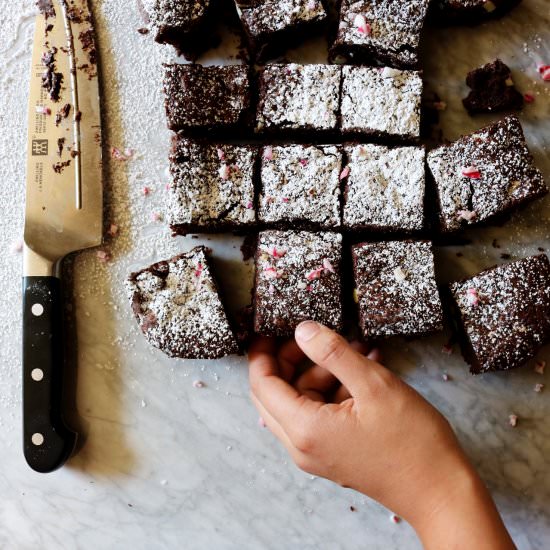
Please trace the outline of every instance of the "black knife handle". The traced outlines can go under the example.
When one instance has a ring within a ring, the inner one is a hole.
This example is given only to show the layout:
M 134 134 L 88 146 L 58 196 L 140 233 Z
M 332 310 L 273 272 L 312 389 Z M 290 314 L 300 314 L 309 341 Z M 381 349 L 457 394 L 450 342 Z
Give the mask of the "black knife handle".
M 43 473 L 48 473 L 62 466 L 71 455 L 76 445 L 77 435 L 66 426 L 62 417 L 62 389 L 64 364 L 62 291 L 60 278 L 52 277 L 23 277 L 23 409 L 24 453 L 26 461 L 33 470 Z

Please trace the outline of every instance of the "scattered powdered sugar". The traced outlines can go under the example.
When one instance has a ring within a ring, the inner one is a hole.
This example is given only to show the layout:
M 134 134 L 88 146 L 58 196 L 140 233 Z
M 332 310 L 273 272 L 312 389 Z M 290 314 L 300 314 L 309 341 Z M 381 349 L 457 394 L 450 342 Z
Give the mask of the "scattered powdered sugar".
M 332 228 L 340 225 L 340 196 L 339 175 L 342 163 L 342 152 L 339 146 L 319 146 L 289 145 L 286 146 L 269 147 L 269 154 L 264 151 L 261 168 L 261 189 L 258 216 L 260 221 L 269 223 L 286 222 L 298 222 L 315 224 L 322 228 Z
M 374 145 L 347 145 L 345 149 L 349 164 L 349 175 L 345 187 L 343 222 L 346 228 L 367 228 L 382 231 L 417 231 L 422 229 L 424 225 L 425 167 L 425 153 L 423 147 L 397 147 L 391 148 Z
M 337 128 L 340 81 L 340 67 L 333 65 L 322 65 L 316 64 L 302 65 L 294 64 L 271 64 L 266 66 L 260 76 L 260 94 L 257 118 L 257 131 L 290 130 L 333 130 Z
M 341 127 L 343 132 L 352 133 L 396 136 L 402 139 L 417 139 L 420 134 L 420 108 L 423 85 L 420 73 L 413 71 L 392 70 L 390 74 L 377 68 L 357 66 L 343 66 L 342 71 L 343 79 L 341 105 Z

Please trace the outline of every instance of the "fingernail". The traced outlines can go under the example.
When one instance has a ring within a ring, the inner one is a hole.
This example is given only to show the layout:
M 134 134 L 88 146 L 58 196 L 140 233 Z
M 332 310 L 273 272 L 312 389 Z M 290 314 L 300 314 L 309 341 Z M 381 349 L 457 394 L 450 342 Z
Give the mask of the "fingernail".
M 320 326 L 317 322 L 311 321 L 306 321 L 299 324 L 296 329 L 295 332 L 296 339 L 301 341 L 306 342 L 312 339 L 320 330 Z

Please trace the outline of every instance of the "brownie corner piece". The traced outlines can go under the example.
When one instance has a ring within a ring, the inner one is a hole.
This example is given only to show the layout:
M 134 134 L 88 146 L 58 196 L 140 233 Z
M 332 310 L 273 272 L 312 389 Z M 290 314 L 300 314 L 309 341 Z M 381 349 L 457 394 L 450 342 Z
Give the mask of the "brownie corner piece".
M 173 181 L 167 190 L 165 206 L 166 219 L 174 234 L 186 234 L 192 232 L 212 232 L 226 230 L 249 230 L 256 225 L 256 213 L 254 207 L 255 183 L 255 168 L 258 150 L 255 146 L 207 143 L 199 140 L 192 140 L 176 134 L 173 139 L 172 152 L 170 156 L 170 169 Z
M 418 52 L 421 34 L 427 14 L 430 0 L 341 0 L 339 14 L 339 24 L 335 40 L 330 49 L 330 57 L 333 62 L 346 63 L 388 65 L 404 69 L 418 66 Z
M 404 71 L 387 67 L 381 68 L 347 65 L 342 67 L 341 121 L 340 126 L 342 134 L 350 136 L 370 136 L 395 141 L 417 141 L 420 136 L 421 103 L 423 84 L 419 71 Z
M 521 366 L 528 360 L 535 356 L 541 346 L 550 341 L 550 263 L 546 255 L 542 254 L 486 270 L 470 278 L 451 284 L 450 289 L 455 308 L 457 325 L 463 354 L 473 374 L 510 369 Z
M 254 331 L 260 335 L 288 337 L 292 336 L 297 325 L 304 320 L 314 320 L 338 331 L 343 330 L 342 294 L 341 290 L 342 262 L 342 237 L 339 233 L 324 232 L 286 231 L 268 230 L 260 233 L 255 257 L 256 271 L 254 291 Z
M 466 82 L 471 90 L 467 97 L 463 99 L 463 105 L 470 115 L 511 110 L 521 110 L 524 104 L 524 97 L 515 87 L 511 71 L 500 59 L 496 60 L 471 71 L 467 75 Z
M 480 224 L 487 224 L 505 217 L 530 202 L 547 194 L 548 190 L 541 172 L 535 167 L 533 158 L 528 149 L 520 122 L 516 116 L 509 116 L 501 120 L 462 138 L 448 145 L 444 145 L 429 152 L 427 156 L 429 168 L 434 181 L 439 209 L 440 227 L 443 233 L 455 232 L 466 226 Z
M 194 64 L 166 64 L 164 80 L 165 106 L 169 130 L 176 131 L 180 130 L 192 135 L 210 136 L 212 132 L 224 135 L 234 135 L 245 131 L 250 121 L 251 96 L 249 68 L 243 65 L 205 66 Z
M 423 147 L 390 147 L 368 144 L 346 144 L 345 149 L 348 164 L 342 172 L 345 183 L 344 190 L 343 227 L 354 232 L 368 231 L 379 233 L 410 234 L 419 232 L 424 228 L 425 172 L 425 151 Z
M 314 34 L 325 26 L 327 19 L 327 13 L 321 0 L 234 0 L 243 28 L 251 58 L 260 64 L 282 53 L 294 45 L 302 42 L 305 38 Z
M 132 308 L 138 323 L 145 337 L 149 343 L 171 357 L 187 359 L 216 359 L 239 352 L 239 347 L 221 300 L 208 257 L 208 250 L 200 245 L 189 252 L 155 264 L 130 275 L 126 284 Z
M 342 151 L 339 145 L 297 145 L 266 146 L 262 149 L 261 160 L 258 217 L 259 222 L 271 227 L 291 229 L 301 228 L 314 229 L 337 229 L 341 226 L 340 211 L 340 182 L 342 167 Z
M 267 134 L 280 134 L 284 132 L 308 134 L 336 132 L 338 124 L 339 101 L 341 70 L 339 66 L 318 64 L 303 65 L 292 63 L 288 64 L 269 64 L 259 71 L 259 97 L 257 109 L 256 132 Z
M 435 277 L 433 253 L 431 243 L 427 241 L 390 241 L 375 243 L 363 243 L 352 246 L 352 258 L 355 283 L 355 299 L 358 307 L 360 328 L 366 338 L 397 336 L 423 336 L 442 330 L 443 326 L 443 317 L 441 301 Z

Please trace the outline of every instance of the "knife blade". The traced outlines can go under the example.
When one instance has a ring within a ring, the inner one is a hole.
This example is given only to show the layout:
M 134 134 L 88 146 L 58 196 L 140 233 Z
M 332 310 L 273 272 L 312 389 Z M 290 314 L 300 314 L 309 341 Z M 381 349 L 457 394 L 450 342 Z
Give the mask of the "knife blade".
M 61 260 L 69 253 L 101 244 L 103 224 L 101 124 L 95 33 L 87 0 L 37 0 L 40 13 L 36 16 L 29 99 L 26 197 L 23 272 L 23 423 L 24 455 L 29 466 L 39 472 L 50 472 L 62 466 L 74 451 L 78 435 L 67 427 L 63 419 L 61 404 L 64 360 L 63 329 L 63 306 L 60 273 Z

